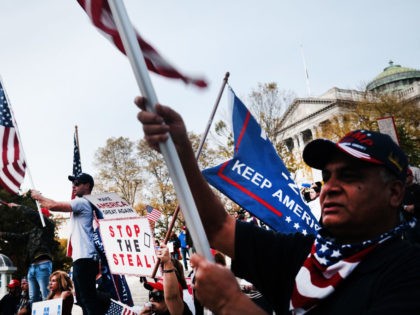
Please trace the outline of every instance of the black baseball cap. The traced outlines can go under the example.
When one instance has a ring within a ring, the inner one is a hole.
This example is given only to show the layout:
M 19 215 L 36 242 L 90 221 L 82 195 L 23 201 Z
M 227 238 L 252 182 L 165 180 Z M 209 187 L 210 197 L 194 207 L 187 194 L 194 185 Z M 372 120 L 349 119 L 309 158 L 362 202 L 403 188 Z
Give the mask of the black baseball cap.
M 73 182 L 83 183 L 81 184 L 87 183 L 91 184 L 92 189 L 94 185 L 94 181 L 92 176 L 88 174 L 84 173 L 81 173 L 76 176 L 70 175 L 69 174 L 68 179 Z
M 348 133 L 336 143 L 326 139 L 316 139 L 307 144 L 303 152 L 303 159 L 307 165 L 313 168 L 322 170 L 331 159 L 336 152 L 342 152 L 354 158 L 374 164 L 381 165 L 385 167 L 398 177 L 399 180 L 405 182 L 407 172 L 408 162 L 407 156 L 403 151 L 392 139 L 389 135 L 384 134 L 377 132 L 365 130 L 356 130 Z

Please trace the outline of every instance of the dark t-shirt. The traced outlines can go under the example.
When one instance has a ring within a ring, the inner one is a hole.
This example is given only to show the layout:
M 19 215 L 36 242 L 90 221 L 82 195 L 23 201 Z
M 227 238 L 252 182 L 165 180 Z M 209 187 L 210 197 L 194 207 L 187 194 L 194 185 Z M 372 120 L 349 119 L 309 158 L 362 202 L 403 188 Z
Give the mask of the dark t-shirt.
M 338 287 L 335 292 L 328 297 L 315 308 L 306 314 L 420 314 L 420 247 L 398 239 L 388 241 L 377 246 Z M 237 276 L 245 279 L 254 284 L 272 305 L 277 314 L 289 314 L 289 305 L 295 277 L 305 259 L 308 255 L 314 238 L 301 235 L 285 235 L 264 230 L 242 222 L 237 222 L 235 240 L 235 259 L 232 264 L 232 269 Z
M 183 315 L 192 315 L 192 313 L 188 306 L 185 302 L 183 302 L 184 306 L 184 308 Z M 165 312 L 159 315 L 172 315 L 168 312 L 170 311 L 167 311 Z
M 15 296 L 9 293 L 8 292 L 0 301 L 0 314 L 3 315 L 13 315 L 16 313 L 18 304 L 20 299 L 20 296 Z

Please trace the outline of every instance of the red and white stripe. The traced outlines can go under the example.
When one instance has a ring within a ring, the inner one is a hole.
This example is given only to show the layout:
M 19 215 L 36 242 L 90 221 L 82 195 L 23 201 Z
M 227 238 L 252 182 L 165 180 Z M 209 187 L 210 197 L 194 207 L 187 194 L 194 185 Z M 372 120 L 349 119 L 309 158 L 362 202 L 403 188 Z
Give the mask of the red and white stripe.
M 25 161 L 15 128 L 11 127 L 0 126 L 1 152 L 1 162 L 0 185 L 9 192 L 17 194 L 24 179 L 26 167 Z
M 290 302 L 290 310 L 296 315 L 304 314 L 317 305 L 320 300 L 324 299 L 335 291 L 336 287 L 347 277 L 348 277 L 361 261 L 363 257 L 371 251 L 375 246 L 369 247 L 352 256 L 339 261 L 336 263 L 329 266 L 324 266 L 320 264 L 316 257 L 315 246 L 314 246 L 311 253 L 307 258 L 298 273 L 295 279 L 295 284 Z
M 125 54 L 125 52 L 122 41 L 119 34 L 107 1 L 105 0 L 77 0 L 81 7 L 85 10 L 92 22 L 104 36 L 110 40 L 119 50 Z M 180 79 L 186 83 L 193 84 L 199 87 L 206 87 L 207 83 L 202 79 L 191 78 L 182 74 L 171 65 L 149 44 L 141 38 L 141 37 L 136 30 L 136 36 L 140 47 L 144 56 L 146 64 L 149 70 L 166 77 Z
M 156 222 L 160 217 L 162 213 L 157 209 L 151 207 L 151 209 L 149 208 L 147 208 L 147 219 L 151 221 Z M 151 206 L 146 206 L 149 207 Z

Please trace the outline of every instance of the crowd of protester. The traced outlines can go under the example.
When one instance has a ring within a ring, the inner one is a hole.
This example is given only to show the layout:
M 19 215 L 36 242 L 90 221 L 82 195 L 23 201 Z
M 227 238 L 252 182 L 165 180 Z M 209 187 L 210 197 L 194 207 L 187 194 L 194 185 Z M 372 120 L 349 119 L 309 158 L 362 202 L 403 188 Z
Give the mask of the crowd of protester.
M 322 180 L 302 187 L 301 198 L 309 205 L 318 205 L 321 227 L 317 235 L 285 234 L 273 231 L 243 208 L 232 216 L 228 215 L 220 199 L 214 194 L 200 172 L 181 117 L 168 107 L 157 105 L 155 113 L 142 111 L 138 114 L 149 146 L 155 147 L 168 139 L 168 132 L 172 135 L 178 151 L 182 152 L 181 160 L 208 238 L 213 249 L 214 263 L 192 252 L 193 244 L 186 225 L 182 226 L 178 235 L 172 230 L 167 244 L 155 242 L 156 255 L 160 259 L 162 276 L 155 279 L 142 279 L 143 285 L 148 292 L 148 302 L 132 309 L 139 314 L 187 315 L 192 314 L 374 314 L 420 314 L 420 302 L 417 298 L 420 294 L 420 234 L 417 222 L 420 218 L 420 185 L 415 182 L 405 154 L 388 136 L 372 131 L 358 130 L 348 133 L 336 143 L 323 139 L 314 140 L 305 146 L 303 160 L 311 167 L 322 171 Z M 69 212 L 71 216 L 70 254 L 73 260 L 73 279 L 64 271 L 52 269 L 52 257 L 48 243 L 54 238 L 53 228 L 35 225 L 25 233 L 0 232 L 0 237 L 28 243 L 25 260 L 29 270 L 26 277 L 11 280 L 7 286 L 8 292 L 0 301 L 0 315 L 30 315 L 32 304 L 43 300 L 62 299 L 62 315 L 71 315 L 75 299 L 85 315 L 102 315 L 106 313 L 111 299 L 99 299 L 95 283 L 100 263 L 93 239 L 93 223 L 96 218 L 94 209 L 84 196 L 90 194 L 94 186 L 93 177 L 82 172 L 77 176 L 69 176 L 77 197 L 69 202 L 60 202 L 47 198 L 37 191 L 32 191 L 31 195 L 44 209 L 44 219 L 50 224 L 49 211 Z M 29 217 L 37 215 L 35 211 L 15 204 L 7 204 L 10 209 L 19 208 Z M 145 100 L 139 97 L 136 102 L 143 110 Z M 192 267 L 191 278 L 184 276 Z M 227 264 L 226 257 L 232 260 L 232 265 Z

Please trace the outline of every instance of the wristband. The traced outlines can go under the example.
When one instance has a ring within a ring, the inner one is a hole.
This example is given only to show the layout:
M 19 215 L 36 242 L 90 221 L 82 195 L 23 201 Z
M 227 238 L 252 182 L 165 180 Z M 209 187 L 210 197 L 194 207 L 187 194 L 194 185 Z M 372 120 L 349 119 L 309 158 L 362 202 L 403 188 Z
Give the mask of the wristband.
M 163 273 L 170 273 L 175 272 L 175 269 L 170 269 L 166 270 L 163 270 Z

